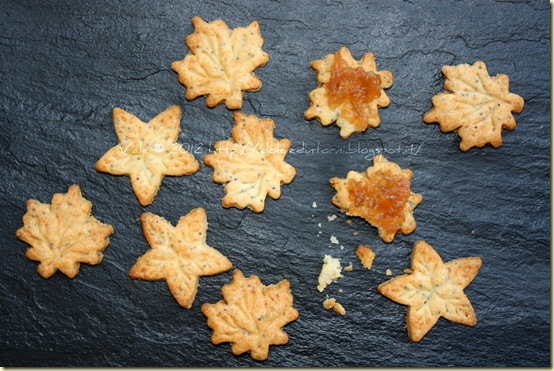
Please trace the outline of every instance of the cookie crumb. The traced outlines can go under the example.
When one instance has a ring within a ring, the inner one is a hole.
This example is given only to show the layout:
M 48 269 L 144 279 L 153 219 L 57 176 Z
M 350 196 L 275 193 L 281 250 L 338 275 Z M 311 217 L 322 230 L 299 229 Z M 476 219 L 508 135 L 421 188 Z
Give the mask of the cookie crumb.
M 333 235 L 331 235 L 330 238 L 331 243 L 335 244 L 339 244 L 339 242 L 337 238 Z
M 375 253 L 369 247 L 362 244 L 360 244 L 356 250 L 356 254 L 359 258 L 363 266 L 367 269 L 371 269 L 373 261 L 375 257 Z
M 387 269 L 385 272 L 385 273 L 387 276 L 391 276 L 392 274 L 392 273 L 391 269 Z
M 326 287 L 340 278 L 343 277 L 341 273 L 342 268 L 340 263 L 340 259 L 331 257 L 330 255 L 325 255 L 324 258 L 322 267 L 319 275 L 317 288 L 319 292 L 322 292 Z
M 317 208 L 317 203 L 315 202 L 312 203 L 312 208 Z
M 330 215 L 332 216 L 327 216 L 328 221 L 330 222 L 334 221 L 337 217 L 336 215 Z
M 350 261 L 349 265 L 344 267 L 343 270 L 346 271 L 353 271 L 353 266 L 351 262 Z
M 336 313 L 340 315 L 344 315 L 345 314 L 345 310 L 343 306 L 339 303 L 337 302 L 335 298 L 327 298 L 323 303 L 324 308 L 328 310 L 331 309 Z

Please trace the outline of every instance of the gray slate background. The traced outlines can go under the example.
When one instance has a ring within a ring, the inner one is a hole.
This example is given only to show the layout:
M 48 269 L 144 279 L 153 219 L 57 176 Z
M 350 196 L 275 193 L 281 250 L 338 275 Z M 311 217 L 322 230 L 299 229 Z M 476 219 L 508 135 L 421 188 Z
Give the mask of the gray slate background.
M 0 231 L 0 366 L 550 366 L 550 5 L 543 1 L 267 1 L 9 1 L 0 3 L 0 219 L 3 225 Z M 184 108 L 180 140 L 200 161 L 217 140 L 227 138 L 233 125 L 230 112 L 222 106 L 208 109 L 202 97 L 190 103 L 169 64 L 186 56 L 185 37 L 192 32 L 191 18 L 197 14 L 209 22 L 221 17 L 232 29 L 258 19 L 270 62 L 255 72 L 264 83 L 260 92 L 246 94 L 242 111 L 276 120 L 275 136 L 289 138 L 295 151 L 286 156 L 298 174 L 278 201 L 268 200 L 264 213 L 222 208 L 223 187 L 211 181 L 212 169 L 205 167 L 190 177 L 166 178 L 152 206 L 140 207 L 126 178 L 97 173 L 93 164 L 117 141 L 110 114 L 116 105 L 147 121 L 174 103 Z M 248 355 L 232 356 L 229 345 L 212 346 L 201 304 L 221 300 L 220 287 L 231 280 L 231 273 L 202 278 L 194 306 L 187 311 L 174 302 L 164 282 L 141 282 L 128 279 L 128 270 L 148 248 L 137 219 L 146 210 L 163 216 L 173 223 L 196 206 L 206 208 L 209 222 L 208 243 L 226 255 L 246 275 L 258 275 L 266 285 L 289 278 L 300 319 L 284 327 L 291 340 L 284 346 L 272 346 L 267 362 L 254 362 Z M 418 345 L 408 341 L 405 328 L 405 308 L 379 295 L 376 289 L 389 267 L 395 275 L 409 265 L 412 244 L 421 238 L 433 246 L 445 260 L 478 255 L 484 266 L 466 292 L 476 310 L 478 323 L 473 329 L 441 319 Z M 504 146 L 460 152 L 457 135 L 441 133 L 438 126 L 423 124 L 422 115 L 431 107 L 430 98 L 442 90 L 441 66 L 468 63 L 483 59 L 492 75 L 503 73 L 510 76 L 510 91 L 522 96 L 526 103 L 515 130 L 503 133 Z M 71 183 L 79 183 L 97 218 L 116 229 L 100 266 L 84 266 L 73 281 L 58 273 L 47 281 L 38 275 L 35 264 L 23 256 L 28 246 L 14 237 L 29 197 L 49 204 L 53 193 L 65 192 Z M 393 72 L 394 84 L 388 91 L 391 106 L 380 110 L 381 126 L 343 141 L 335 128 L 304 120 L 308 92 L 316 87 L 315 74 L 308 65 L 343 46 L 349 47 L 355 59 L 373 51 L 378 67 Z M 378 239 L 376 230 L 357 217 L 347 226 L 345 217 L 330 202 L 334 193 L 327 179 L 371 166 L 374 153 L 385 150 L 387 158 L 414 172 L 412 190 L 424 196 L 415 213 L 417 231 L 386 244 Z M 354 264 L 354 270 L 322 293 L 316 291 L 317 278 L 325 253 Z M 353 251 L 360 242 L 369 245 L 378 253 L 372 271 L 362 269 Z M 345 306 L 347 314 L 341 317 L 322 308 L 325 294 L 333 295 Z M 337 237 L 344 249 L 330 243 L 330 235 Z

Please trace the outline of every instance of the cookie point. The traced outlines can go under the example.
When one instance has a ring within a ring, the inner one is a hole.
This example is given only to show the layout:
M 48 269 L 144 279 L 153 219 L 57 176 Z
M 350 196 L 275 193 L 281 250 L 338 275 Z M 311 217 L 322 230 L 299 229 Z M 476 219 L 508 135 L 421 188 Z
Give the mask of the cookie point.
M 196 208 L 190 211 L 189 214 L 190 215 L 202 217 L 206 217 L 207 215 L 205 209 L 200 207 L 201 208 Z
M 81 190 L 78 184 L 72 184 L 68 189 L 68 193 L 73 193 L 81 195 Z
M 205 23 L 205 21 L 199 16 L 195 16 L 193 17 L 191 23 L 192 21 L 193 26 L 195 26 L 195 27 L 200 24 Z
M 126 111 L 121 108 L 118 107 L 114 107 L 112 111 L 113 116 L 116 117 L 118 115 L 125 113 Z
M 168 107 L 166 111 L 173 112 L 174 112 L 180 115 L 182 112 L 182 110 L 180 106 L 178 105 L 173 105 L 169 107 Z

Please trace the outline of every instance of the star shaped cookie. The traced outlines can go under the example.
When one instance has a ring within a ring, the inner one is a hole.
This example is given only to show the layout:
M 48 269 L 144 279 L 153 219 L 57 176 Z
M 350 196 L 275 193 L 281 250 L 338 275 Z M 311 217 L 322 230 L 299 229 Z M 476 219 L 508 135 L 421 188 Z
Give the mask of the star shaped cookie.
M 381 155 L 374 157 L 374 164 L 363 173 L 348 171 L 346 178 L 330 178 L 330 183 L 337 193 L 332 199 L 332 203 L 348 215 L 362 217 L 373 226 L 378 228 L 378 232 L 381 239 L 386 242 L 392 242 L 397 232 L 408 234 L 415 230 L 416 224 L 413 214 L 413 210 L 422 200 L 422 196 L 410 191 L 412 172 L 408 169 L 402 169 L 396 164 L 387 160 Z
M 171 106 L 146 124 L 135 116 L 119 108 L 113 109 L 113 117 L 115 129 L 120 143 L 106 152 L 95 165 L 97 171 L 118 175 L 128 175 L 135 194 L 141 205 L 146 206 L 152 203 L 160 187 L 164 176 L 181 176 L 193 174 L 198 170 L 200 166 L 197 160 L 176 142 L 180 131 L 181 108 L 177 106 Z
M 408 338 L 415 342 L 420 341 L 441 317 L 453 322 L 473 327 L 477 322 L 473 307 L 464 292 L 464 288 L 470 284 L 477 274 L 482 264 L 481 258 L 471 257 L 458 259 L 445 263 L 431 246 L 423 241 L 417 241 L 414 246 L 412 254 L 411 273 L 398 276 L 380 284 L 377 290 L 384 296 L 400 304 L 408 306 L 407 317 Z
M 175 228 L 163 218 L 151 213 L 143 213 L 141 217 L 144 235 L 151 249 L 141 256 L 130 270 L 129 275 L 132 279 L 138 279 L 152 281 L 165 280 L 171 293 L 181 306 L 188 309 L 192 306 L 197 292 L 200 276 L 207 276 L 222 273 L 231 269 L 232 264 L 226 257 L 206 243 L 206 235 L 208 224 L 205 209 L 197 208 L 181 218 Z

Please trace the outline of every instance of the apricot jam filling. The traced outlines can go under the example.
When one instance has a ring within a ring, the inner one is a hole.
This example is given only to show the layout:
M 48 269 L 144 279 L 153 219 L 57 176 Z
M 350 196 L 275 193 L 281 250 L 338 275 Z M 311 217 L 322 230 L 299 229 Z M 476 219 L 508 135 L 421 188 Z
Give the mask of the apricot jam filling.
M 331 75 L 329 80 L 325 85 L 328 99 L 328 103 L 331 109 L 335 109 L 342 105 L 341 116 L 342 116 L 359 128 L 365 128 L 365 123 L 368 121 L 366 105 L 381 95 L 381 79 L 379 75 L 371 71 L 366 71 L 361 67 L 352 68 L 348 66 L 337 50 L 331 69 Z
M 350 212 L 365 219 L 372 225 L 381 227 L 387 232 L 391 232 L 396 233 L 401 227 L 404 221 L 404 209 L 407 201 L 411 194 L 410 187 L 411 184 L 409 180 L 399 174 L 395 174 L 388 172 L 378 171 L 367 177 L 359 180 L 349 179 L 347 183 L 347 191 L 351 205 Z

